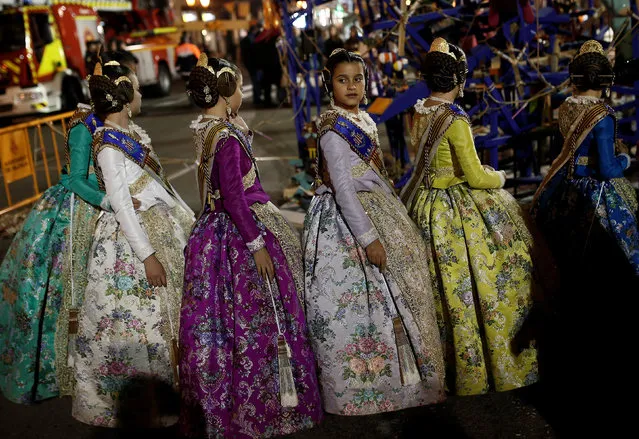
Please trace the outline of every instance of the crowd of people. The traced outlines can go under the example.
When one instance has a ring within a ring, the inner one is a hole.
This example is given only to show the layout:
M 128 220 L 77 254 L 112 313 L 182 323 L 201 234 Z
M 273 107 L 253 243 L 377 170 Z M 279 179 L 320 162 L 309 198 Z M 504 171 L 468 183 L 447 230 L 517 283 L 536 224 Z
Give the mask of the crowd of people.
M 531 218 L 504 188 L 506 173 L 482 165 L 475 150 L 469 116 L 455 102 L 465 86 L 467 67 L 464 51 L 439 37 L 425 56 L 423 76 L 432 94 L 417 103 L 410 141 L 418 151 L 413 174 L 398 196 L 388 177 L 376 125 L 361 107 L 368 81 L 366 60 L 343 48 L 332 49 L 322 73 L 331 104 L 318 121 L 317 181 L 301 239 L 264 192 L 252 145 L 252 132 L 241 116 L 243 75 L 235 64 L 201 54 L 188 79 L 187 94 L 203 113 L 192 123 L 201 205 L 197 219 L 167 179 L 147 133 L 133 121 L 142 106 L 136 74 L 113 54 L 105 53 L 89 80 L 93 107 L 80 107 L 69 124 L 66 165 L 60 183 L 50 188 L 36 204 L 0 266 L 0 391 L 10 400 L 25 404 L 67 394 L 73 401 L 72 417 L 87 424 L 109 427 L 178 425 L 185 437 L 240 438 L 274 437 L 312 428 L 322 422 L 325 412 L 342 416 L 367 415 L 441 403 L 450 395 L 476 395 L 522 388 L 545 380 L 556 385 L 556 405 L 578 407 L 582 417 L 612 393 L 610 382 L 596 382 L 585 391 L 587 376 L 609 377 L 632 370 L 613 361 L 620 344 L 610 339 L 591 347 L 600 333 L 613 334 L 599 318 L 627 317 L 603 291 L 631 294 L 639 287 L 639 237 L 636 194 L 622 174 L 631 162 L 626 150 L 615 142 L 615 115 L 602 99 L 612 84 L 612 68 L 599 42 L 587 41 L 569 65 L 574 94 L 559 108 L 564 147 L 536 195 Z M 179 416 L 164 407 L 162 395 L 174 387 L 180 395 Z M 596 349 L 597 361 L 581 359 L 586 351 Z M 614 325 L 629 330 L 627 320 Z

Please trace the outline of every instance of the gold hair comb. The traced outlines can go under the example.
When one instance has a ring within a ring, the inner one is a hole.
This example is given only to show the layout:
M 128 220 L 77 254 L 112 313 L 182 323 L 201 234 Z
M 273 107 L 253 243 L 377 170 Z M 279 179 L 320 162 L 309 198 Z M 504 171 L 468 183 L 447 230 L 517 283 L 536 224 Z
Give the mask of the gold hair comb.
M 577 56 L 582 55 L 586 53 L 592 53 L 590 52 L 598 53 L 605 56 L 605 53 L 603 48 L 601 44 L 597 41 L 593 40 L 589 40 L 584 43 L 581 47 L 577 55 Z
M 119 85 L 122 82 L 127 82 L 131 83 L 131 79 L 126 76 L 120 76 L 114 81 L 115 85 Z
M 219 70 L 216 74 L 217 77 L 224 73 L 230 73 L 233 75 L 236 73 L 229 67 L 223 67 L 223 68 Z
M 116 61 L 109 61 L 103 65 L 107 66 L 120 66 L 120 63 Z
M 206 54 L 207 53 L 202 52 L 199 57 L 197 62 L 196 66 L 206 68 L 208 65 L 208 58 Z
M 433 42 L 430 48 L 429 52 L 438 52 L 446 54 L 452 57 L 456 60 L 458 59 L 454 54 L 450 52 L 450 48 L 449 43 L 444 39 L 438 36 Z

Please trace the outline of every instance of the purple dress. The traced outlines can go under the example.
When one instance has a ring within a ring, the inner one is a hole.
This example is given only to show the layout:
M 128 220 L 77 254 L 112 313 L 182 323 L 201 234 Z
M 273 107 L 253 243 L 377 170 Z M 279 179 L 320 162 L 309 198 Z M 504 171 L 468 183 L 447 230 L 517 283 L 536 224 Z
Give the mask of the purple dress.
M 307 337 L 307 330 L 297 284 L 303 282 L 301 249 L 298 236 L 272 204 L 259 182 L 248 139 L 234 126 L 216 120 L 198 121 L 192 125 L 199 158 L 199 179 L 204 208 L 192 231 L 185 252 L 186 263 L 180 334 L 180 387 L 182 398 L 180 424 L 183 435 L 213 438 L 252 438 L 284 435 L 312 427 L 322 420 L 323 415 L 313 352 Z M 280 390 L 280 370 L 278 354 L 278 333 L 282 333 L 290 349 L 290 362 L 298 405 L 285 407 Z M 272 259 L 276 275 L 271 291 L 258 274 L 252 253 L 265 246 Z

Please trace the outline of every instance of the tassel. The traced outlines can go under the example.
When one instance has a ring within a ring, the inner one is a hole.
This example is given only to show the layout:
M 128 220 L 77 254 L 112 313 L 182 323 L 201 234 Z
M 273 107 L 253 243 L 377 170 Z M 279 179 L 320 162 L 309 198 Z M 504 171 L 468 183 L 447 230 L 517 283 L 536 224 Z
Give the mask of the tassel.
M 278 367 L 280 391 L 280 401 L 282 407 L 296 407 L 298 404 L 298 398 L 293 377 L 291 364 L 290 361 L 290 349 L 283 335 L 278 335 Z
M 68 368 L 74 368 L 75 364 L 75 355 L 76 335 L 74 334 L 69 334 L 68 339 L 67 363 Z
M 68 312 L 68 323 L 69 321 L 68 330 L 68 334 L 70 335 L 74 335 L 78 333 L 79 325 L 78 318 L 79 310 L 77 309 L 70 309 Z
M 171 339 L 170 357 L 173 368 L 175 387 L 179 387 L 179 362 L 178 364 L 179 356 L 179 350 L 177 340 L 174 338 Z
M 398 358 L 402 384 L 404 386 L 414 385 L 421 381 L 421 377 L 417 368 L 416 361 L 403 325 L 401 318 L 398 316 L 393 318 L 393 327 L 397 344 Z

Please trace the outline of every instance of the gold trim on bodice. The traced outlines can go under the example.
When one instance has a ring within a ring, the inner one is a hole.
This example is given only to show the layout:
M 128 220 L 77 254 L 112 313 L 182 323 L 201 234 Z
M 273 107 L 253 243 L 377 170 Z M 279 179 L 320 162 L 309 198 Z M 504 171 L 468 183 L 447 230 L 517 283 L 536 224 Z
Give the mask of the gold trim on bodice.
M 138 179 L 129 186 L 129 190 L 132 196 L 139 194 L 143 190 L 154 180 L 147 172 L 144 172 Z

